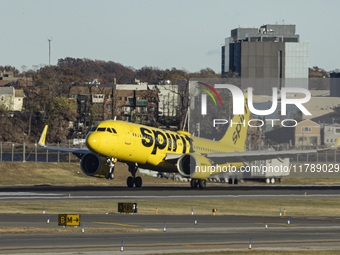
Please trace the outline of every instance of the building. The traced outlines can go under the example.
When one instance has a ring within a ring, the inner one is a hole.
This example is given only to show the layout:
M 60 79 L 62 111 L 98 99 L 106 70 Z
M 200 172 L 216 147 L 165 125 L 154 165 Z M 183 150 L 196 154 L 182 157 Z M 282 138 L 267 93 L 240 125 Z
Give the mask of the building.
M 178 85 L 165 84 L 163 85 L 150 85 L 142 83 L 143 84 L 120 84 L 116 85 L 116 87 L 117 91 L 124 90 L 134 90 L 138 91 L 140 90 L 157 91 L 159 100 L 159 116 L 162 117 L 176 117 L 179 105 L 179 92 Z
M 312 114 L 310 115 L 304 115 L 296 105 L 292 104 L 287 104 L 286 107 L 287 115 L 281 117 L 281 95 L 278 96 L 277 111 L 275 111 L 271 114 L 266 116 L 267 119 L 280 119 L 285 118 L 294 119 L 298 121 L 306 119 L 313 119 L 321 117 L 334 112 L 334 108 L 340 106 L 340 97 L 330 97 L 328 91 L 324 90 L 309 90 L 312 96 L 309 101 L 302 105 Z M 260 110 L 270 109 L 273 103 L 273 97 L 264 95 L 253 95 L 254 108 Z M 287 95 L 287 99 L 303 97 L 303 95 L 296 93 L 291 93 Z M 331 115 L 329 119 L 322 119 L 322 122 L 329 123 L 333 123 L 332 117 Z
M 271 87 L 300 87 L 308 89 L 308 42 L 299 42 L 299 36 L 295 32 L 295 25 L 271 25 L 267 24 L 257 28 L 238 28 L 231 30 L 231 36 L 225 39 L 225 44 L 222 48 L 221 70 L 222 76 L 231 71 L 238 73 L 243 80 L 242 85 L 245 88 L 250 86 L 255 88 L 255 93 L 270 94 L 272 93 Z M 258 84 L 254 84 L 254 78 L 258 80 Z
M 0 87 L 0 105 L 3 105 L 7 111 L 16 111 L 21 112 L 23 107 L 23 101 L 24 95 L 23 90 L 19 89 L 15 89 L 14 87 Z
M 137 122 L 152 125 L 158 121 L 158 90 L 117 90 L 114 85 L 98 85 L 94 86 L 90 85 L 91 86 L 75 86 L 71 88 L 70 97 L 77 102 L 78 119 L 74 126 L 79 127 L 88 126 L 96 122 L 106 120 L 114 119 Z
M 116 90 L 116 95 L 115 116 L 119 119 L 127 121 L 131 121 L 137 123 L 152 125 L 158 121 L 158 91 L 154 90 Z
M 16 77 L 13 71 L 1 71 L 0 74 L 0 86 L 18 85 L 23 86 L 28 86 L 33 84 L 32 78 L 28 77 L 25 76 L 25 72 L 23 72 L 24 77 Z
M 313 121 L 309 120 L 305 120 L 298 123 L 295 128 L 295 146 L 317 146 L 321 144 L 321 128 L 319 124 Z
M 328 146 L 334 146 L 335 142 L 336 142 L 340 135 L 340 124 L 325 124 L 324 127 L 324 144 Z
M 330 75 L 330 96 L 333 97 L 340 97 L 340 73 L 338 72 L 331 72 Z

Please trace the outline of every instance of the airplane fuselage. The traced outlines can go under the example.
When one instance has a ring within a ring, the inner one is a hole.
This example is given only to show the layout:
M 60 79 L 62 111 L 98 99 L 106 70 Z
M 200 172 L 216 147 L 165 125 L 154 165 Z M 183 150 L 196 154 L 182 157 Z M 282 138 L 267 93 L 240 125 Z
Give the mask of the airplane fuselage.
M 120 121 L 103 121 L 90 132 L 86 139 L 86 145 L 91 151 L 105 157 L 111 157 L 123 162 L 134 162 L 142 167 L 146 167 L 150 169 L 173 172 L 177 171 L 175 164 L 170 164 L 165 159 L 168 154 L 178 154 L 197 153 L 201 154 L 225 152 L 231 152 L 235 150 L 231 147 L 216 141 L 201 138 L 193 137 L 187 132 L 182 131 L 174 132 L 137 124 Z

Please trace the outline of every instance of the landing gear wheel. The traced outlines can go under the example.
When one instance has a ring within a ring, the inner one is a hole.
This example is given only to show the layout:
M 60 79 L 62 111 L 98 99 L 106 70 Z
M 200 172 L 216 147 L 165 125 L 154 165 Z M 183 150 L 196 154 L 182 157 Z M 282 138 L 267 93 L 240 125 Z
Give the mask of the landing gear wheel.
M 197 189 L 198 185 L 198 180 L 196 179 L 191 179 L 191 180 L 190 184 L 192 189 Z
M 106 179 L 110 179 L 113 180 L 114 178 L 114 173 L 113 172 L 109 173 L 111 172 L 107 172 L 106 174 L 105 172 L 105 177 Z
M 134 178 L 130 176 L 127 178 L 127 186 L 130 188 L 132 188 L 134 184 Z
M 205 189 L 206 187 L 206 180 L 198 180 L 198 185 L 200 189 Z
M 134 181 L 135 185 L 135 187 L 139 187 L 137 188 L 142 187 L 142 178 L 140 177 L 136 177 Z

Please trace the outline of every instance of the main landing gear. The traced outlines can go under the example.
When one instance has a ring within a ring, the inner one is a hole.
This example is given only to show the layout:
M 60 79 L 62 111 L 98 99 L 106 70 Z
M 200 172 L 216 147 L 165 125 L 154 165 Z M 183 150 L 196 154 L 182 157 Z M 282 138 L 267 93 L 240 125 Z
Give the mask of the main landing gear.
M 129 173 L 130 172 L 132 176 L 129 176 L 127 179 L 127 186 L 130 188 L 134 187 L 132 186 L 138 187 L 136 188 L 142 187 L 142 178 L 138 176 L 139 177 L 136 177 L 136 173 L 138 169 L 138 166 L 136 165 L 128 165 L 129 169 Z
M 107 161 L 108 165 L 110 169 L 109 168 L 109 172 L 106 173 L 105 176 L 106 179 L 112 179 L 110 180 L 114 179 L 114 170 L 115 164 L 117 161 L 117 159 L 113 158 L 108 158 Z
M 192 189 L 197 189 L 199 187 L 201 189 L 205 189 L 206 187 L 206 180 L 198 179 L 191 179 L 191 180 L 190 184 Z

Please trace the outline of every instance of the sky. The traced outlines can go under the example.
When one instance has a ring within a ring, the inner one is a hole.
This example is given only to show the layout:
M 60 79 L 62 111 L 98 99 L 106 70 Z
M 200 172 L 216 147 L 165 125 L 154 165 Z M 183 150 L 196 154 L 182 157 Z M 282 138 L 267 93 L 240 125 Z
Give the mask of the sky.
M 340 68 L 340 34 L 338 29 L 340 24 L 340 1 L 332 0 L 317 1 L 277 0 L 261 1 L 247 0 L 145 0 L 9 0 L 0 0 L 2 27 L 0 42 L 0 66 L 11 65 L 22 71 L 26 69 L 34 69 L 49 63 L 49 39 L 51 39 L 51 64 L 56 65 L 59 59 L 68 57 L 112 61 L 138 69 L 145 66 L 157 67 L 161 69 L 176 68 L 194 72 L 204 68 L 211 68 L 217 72 L 221 72 L 221 47 L 232 29 L 240 27 L 259 27 L 265 24 L 296 24 L 296 33 L 300 35 L 300 41 L 309 43 L 309 67 L 318 66 L 328 71 Z

